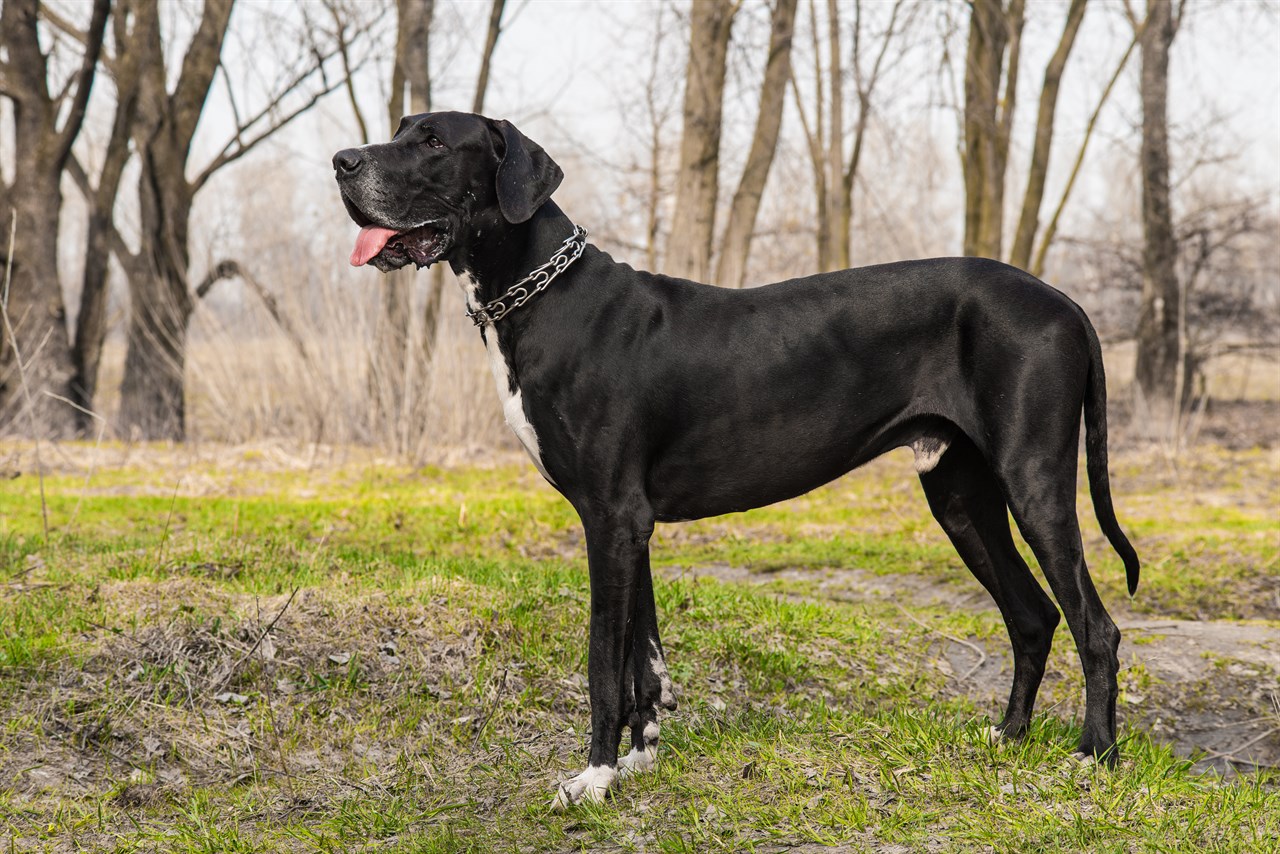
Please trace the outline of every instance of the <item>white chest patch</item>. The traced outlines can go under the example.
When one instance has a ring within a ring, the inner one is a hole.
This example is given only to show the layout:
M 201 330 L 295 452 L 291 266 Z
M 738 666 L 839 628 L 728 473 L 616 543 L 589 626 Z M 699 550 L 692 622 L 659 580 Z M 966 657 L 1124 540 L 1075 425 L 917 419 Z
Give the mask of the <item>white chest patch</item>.
M 536 434 L 523 409 L 522 393 L 517 384 L 512 382 L 510 366 L 500 349 L 495 329 L 489 328 L 483 335 L 491 371 L 503 409 L 505 420 L 529 455 L 536 468 L 547 481 L 554 484 L 541 459 L 540 447 Z M 480 305 L 475 293 L 479 285 L 465 273 L 461 279 L 469 309 Z

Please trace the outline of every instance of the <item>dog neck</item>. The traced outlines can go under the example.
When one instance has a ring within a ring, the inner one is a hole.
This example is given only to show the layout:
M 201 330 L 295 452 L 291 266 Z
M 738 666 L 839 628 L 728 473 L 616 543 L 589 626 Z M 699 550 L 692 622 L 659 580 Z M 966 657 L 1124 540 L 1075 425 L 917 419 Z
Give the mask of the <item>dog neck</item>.
M 473 283 L 466 289 L 470 309 L 500 297 L 512 285 L 549 260 L 574 231 L 574 223 L 550 200 L 540 208 L 529 221 L 517 224 L 506 223 L 483 234 L 477 233 L 470 242 L 463 258 L 449 261 L 456 275 Z

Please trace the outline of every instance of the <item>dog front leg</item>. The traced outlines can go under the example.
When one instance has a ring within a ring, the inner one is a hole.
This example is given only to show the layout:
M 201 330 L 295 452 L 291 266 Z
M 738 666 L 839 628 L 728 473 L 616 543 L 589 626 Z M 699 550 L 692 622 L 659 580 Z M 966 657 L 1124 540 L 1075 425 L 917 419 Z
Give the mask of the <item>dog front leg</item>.
M 659 736 L 658 709 L 676 710 L 676 701 L 659 635 L 651 572 L 646 559 L 637 579 L 637 597 L 634 636 L 627 665 L 630 676 L 624 696 L 631 701 L 625 709 L 631 731 L 631 751 L 619 760 L 619 772 L 621 776 L 652 770 L 656 766 Z
M 653 528 L 652 516 L 647 513 L 636 513 L 631 515 L 584 519 L 591 587 L 591 613 L 588 669 L 592 730 L 588 767 L 576 777 L 560 784 L 552 806 L 560 808 L 583 801 L 601 802 L 618 777 L 618 750 L 627 702 L 625 692 L 632 675 L 625 666 L 628 651 L 633 646 L 639 576 L 648 572 L 648 544 Z

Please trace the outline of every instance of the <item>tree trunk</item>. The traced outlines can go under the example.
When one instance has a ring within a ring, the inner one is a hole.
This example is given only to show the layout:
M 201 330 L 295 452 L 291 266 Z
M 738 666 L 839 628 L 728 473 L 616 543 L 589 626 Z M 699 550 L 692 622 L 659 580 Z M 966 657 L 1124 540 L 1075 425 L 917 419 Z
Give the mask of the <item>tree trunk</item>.
M 775 154 L 780 130 L 787 83 L 790 73 L 790 58 L 797 0 L 776 0 L 772 18 L 769 52 L 761 91 L 759 112 L 748 158 L 730 209 L 716 277 L 716 284 L 734 288 L 742 288 L 761 199 Z
M 825 92 L 817 18 L 813 0 L 808 1 L 815 95 L 814 123 L 810 123 L 793 68 L 790 81 L 794 99 L 810 157 L 815 197 L 815 208 L 816 224 L 815 233 L 817 264 L 819 271 L 828 271 L 831 252 L 830 242 L 831 232 L 828 216 L 830 207 L 827 202 L 829 192 L 824 148 L 825 132 Z
M 1181 304 L 1176 267 L 1177 246 L 1173 232 L 1169 180 L 1169 153 L 1167 116 L 1169 52 L 1176 30 L 1170 0 L 1148 0 L 1146 24 L 1140 37 L 1141 69 L 1141 95 L 1143 118 L 1140 166 L 1143 189 L 1142 204 L 1144 239 L 1143 264 L 1143 287 L 1137 334 L 1136 384 L 1152 415 L 1161 421 L 1171 415 L 1176 389 Z
M 128 48 L 139 33 L 139 25 L 158 25 L 158 20 L 150 16 L 129 15 L 134 0 L 118 0 L 112 22 L 115 40 L 114 72 L 116 95 L 115 115 L 97 187 L 90 187 L 88 177 L 73 163 L 73 170 L 89 205 L 85 256 L 80 303 L 72 349 L 75 372 L 71 385 L 72 400 L 81 408 L 77 411 L 81 432 L 89 433 L 93 419 L 85 412 L 93 412 L 102 353 L 107 332 L 108 278 L 110 256 L 113 250 L 112 238 L 116 237 L 113 212 L 125 166 L 130 156 L 129 138 L 134 125 L 139 90 L 140 52 Z M 128 25 L 131 18 L 134 24 L 132 31 Z
M 193 305 L 188 294 L 185 277 L 175 280 L 171 269 L 167 274 L 156 270 L 150 275 L 129 276 L 129 287 L 131 311 L 127 331 L 127 346 L 117 431 L 126 438 L 142 440 L 165 440 L 182 441 L 185 437 L 185 359 L 188 331 Z
M 16 220 L 14 247 L 5 321 L 0 327 L 0 427 L 38 437 L 65 438 L 74 434 L 77 424 L 73 409 L 50 395 L 69 396 L 72 370 L 64 304 L 57 278 L 56 237 L 61 198 L 56 182 L 38 182 L 27 176 L 15 182 L 12 196 L 15 216 L 0 215 L 5 249 L 0 255 L 7 255 L 11 221 Z
M 973 0 L 966 59 L 964 93 L 965 101 L 963 166 L 965 189 L 965 219 L 964 254 L 1000 258 L 1002 249 L 1003 199 L 1010 133 L 1016 101 L 1021 32 L 1024 20 L 1024 0 L 1011 0 L 1007 11 L 1002 0 Z M 1000 83 L 1005 82 L 1002 98 Z
M 688 63 L 686 68 L 682 139 L 675 208 L 665 264 L 666 273 L 705 282 L 709 272 L 718 190 L 719 154 L 727 52 L 736 5 L 728 0 L 702 0 L 692 5 Z
M 1134 38 L 1126 49 L 1102 92 L 1088 121 L 1065 186 L 1057 204 L 1043 233 L 1033 261 L 1029 271 L 1036 277 L 1042 277 L 1047 254 L 1056 236 L 1059 222 L 1081 170 L 1092 136 L 1100 115 L 1138 40 L 1136 33 Z
M 1039 213 L 1043 199 L 1053 132 L 1054 121 L 1061 79 L 1085 13 L 1086 0 L 1072 0 L 1059 44 L 1046 69 L 1040 98 L 1035 137 L 1024 198 L 1010 259 L 1011 265 L 1024 269 L 1029 267 L 1035 237 L 1039 227 Z
M 836 0 L 828 0 L 829 88 L 831 103 L 828 141 L 826 154 L 827 168 L 827 213 L 826 220 L 830 233 L 828 239 L 829 254 L 827 270 L 846 269 L 849 265 L 850 242 L 849 233 L 851 222 L 849 200 L 842 191 L 845 168 L 844 164 L 843 71 L 839 33 L 840 29 L 839 8 Z
M 493 0 L 479 74 L 472 104 L 472 113 L 482 114 L 489 80 L 492 58 L 496 48 L 496 44 L 501 32 L 501 21 L 505 5 L 505 0 Z
M 96 69 L 109 9 L 108 0 L 96 0 L 85 40 L 85 51 L 75 81 L 74 97 L 68 102 L 52 96 L 48 88 L 48 55 L 41 49 L 37 24 L 40 9 L 37 0 L 5 0 L 0 6 L 0 90 L 12 103 L 14 143 L 14 180 L 11 186 L 0 179 L 0 273 L 4 315 L 0 328 L 0 423 L 39 436 L 63 437 L 73 434 L 79 424 L 74 409 L 58 398 L 70 398 L 73 369 L 65 308 L 58 276 L 58 228 L 62 202 L 61 177 L 82 124 Z M 61 129 L 57 120 L 69 103 Z

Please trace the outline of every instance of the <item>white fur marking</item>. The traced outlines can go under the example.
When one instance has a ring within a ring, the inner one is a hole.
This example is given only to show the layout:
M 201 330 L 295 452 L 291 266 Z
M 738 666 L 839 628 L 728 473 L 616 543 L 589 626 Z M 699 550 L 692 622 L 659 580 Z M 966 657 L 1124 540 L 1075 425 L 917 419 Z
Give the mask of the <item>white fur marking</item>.
M 523 409 L 522 394 L 517 384 L 516 391 L 512 392 L 510 367 L 498 344 L 496 330 L 489 328 L 483 335 L 490 366 L 506 421 L 531 458 L 536 468 L 547 481 L 554 484 L 541 459 L 539 443 L 536 434 Z M 474 310 L 480 304 L 477 295 L 478 283 L 465 272 L 460 280 L 464 289 L 468 307 Z
M 617 770 L 609 766 L 589 766 L 584 771 L 572 779 L 559 784 L 556 795 L 552 803 L 552 809 L 564 809 L 571 805 L 587 801 L 601 804 L 618 776 Z
M 631 751 L 619 760 L 619 776 L 624 779 L 633 775 L 650 771 L 656 767 L 657 753 L 657 743 L 651 746 L 646 744 L 644 750 L 639 750 L 633 747 Z
M 660 695 L 659 702 L 662 707 L 671 708 L 676 702 L 673 691 L 673 685 L 669 676 L 665 662 L 656 642 L 651 639 L 651 646 L 652 656 L 650 660 L 651 671 L 657 676 L 660 686 Z
M 656 767 L 660 729 L 658 723 L 651 721 L 646 723 L 642 732 L 644 746 L 643 750 L 633 747 L 630 752 L 619 760 L 619 776 L 623 778 L 635 774 L 649 771 Z
M 931 471 L 936 467 L 942 456 L 950 445 L 946 440 L 935 439 L 931 440 L 917 440 L 911 444 L 914 455 L 914 469 L 920 475 Z

